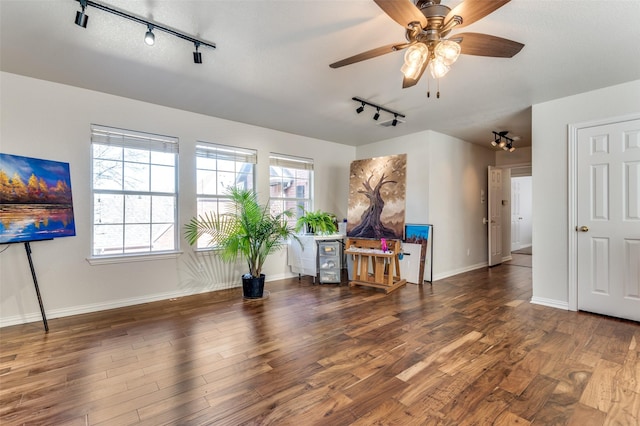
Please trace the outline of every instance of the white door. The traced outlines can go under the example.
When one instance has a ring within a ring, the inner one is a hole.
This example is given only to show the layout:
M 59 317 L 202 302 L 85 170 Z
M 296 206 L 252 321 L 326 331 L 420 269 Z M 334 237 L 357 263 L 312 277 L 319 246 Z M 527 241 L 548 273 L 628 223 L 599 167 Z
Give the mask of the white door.
M 520 222 L 522 217 L 520 211 L 520 181 L 516 178 L 512 178 L 511 181 L 511 251 L 515 251 L 521 249 L 520 234 Z
M 532 246 L 532 179 L 530 175 L 525 177 L 517 177 L 511 178 L 511 203 L 512 207 L 511 212 L 511 220 L 512 238 L 511 251 L 513 251 Z
M 502 170 L 496 168 L 488 167 L 488 180 L 489 184 L 488 193 L 488 215 L 489 219 L 488 234 L 488 240 L 489 266 L 493 266 L 502 263 L 502 218 L 501 214 L 502 208 Z
M 578 309 L 587 311 L 640 321 L 640 119 L 601 126 L 578 129 L 577 139 L 577 258 Z

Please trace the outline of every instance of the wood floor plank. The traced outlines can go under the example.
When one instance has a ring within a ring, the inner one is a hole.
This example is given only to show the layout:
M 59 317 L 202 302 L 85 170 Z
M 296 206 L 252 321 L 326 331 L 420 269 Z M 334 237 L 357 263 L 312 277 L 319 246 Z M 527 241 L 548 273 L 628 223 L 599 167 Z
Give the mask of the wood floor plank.
M 621 365 L 602 359 L 598 363 L 580 399 L 580 403 L 607 413 L 611 407 L 618 390 L 618 386 L 616 378 L 622 369 Z
M 465 424 L 562 425 L 640 424 L 640 324 L 582 312 L 571 312 L 531 304 L 531 269 L 517 260 L 489 269 L 480 269 L 429 284 L 405 286 L 389 294 L 371 288 L 313 284 L 311 277 L 268 282 L 269 299 L 245 302 L 238 288 L 51 320 L 49 334 L 37 323 L 0 328 L 0 424 L 5 425 L 241 425 L 461 425 Z

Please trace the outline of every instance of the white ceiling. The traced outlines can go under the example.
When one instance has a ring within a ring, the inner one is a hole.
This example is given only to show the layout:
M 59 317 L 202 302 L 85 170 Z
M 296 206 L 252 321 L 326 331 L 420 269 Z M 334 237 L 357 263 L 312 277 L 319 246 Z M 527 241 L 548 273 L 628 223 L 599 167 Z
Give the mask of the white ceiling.
M 487 146 L 493 131 L 510 130 L 510 136 L 520 136 L 517 146 L 531 145 L 531 105 L 640 78 L 640 0 L 514 0 L 491 14 L 459 31 L 485 33 L 525 43 L 523 50 L 512 59 L 461 56 L 440 83 L 441 99 L 436 99 L 437 84 L 431 79 L 431 98 L 427 98 L 427 72 L 415 88 L 401 89 L 403 52 L 396 52 L 337 69 L 328 68 L 330 63 L 379 46 L 404 41 L 404 29 L 387 16 L 372 0 L 298 0 L 226 1 L 109 0 L 97 1 L 216 44 L 217 50 L 202 49 L 203 65 L 192 63 L 193 44 L 157 31 L 155 47 L 143 44 L 144 26 L 88 7 L 89 23 L 85 30 L 73 23 L 79 4 L 76 0 L 0 0 L 0 68 L 4 71 L 38 78 L 343 144 L 360 145 L 426 130 L 433 130 Z M 373 108 L 357 115 L 354 95 L 407 115 L 406 122 L 395 127 L 381 127 L 372 120 Z M 460 2 L 443 0 L 443 4 L 453 7 Z

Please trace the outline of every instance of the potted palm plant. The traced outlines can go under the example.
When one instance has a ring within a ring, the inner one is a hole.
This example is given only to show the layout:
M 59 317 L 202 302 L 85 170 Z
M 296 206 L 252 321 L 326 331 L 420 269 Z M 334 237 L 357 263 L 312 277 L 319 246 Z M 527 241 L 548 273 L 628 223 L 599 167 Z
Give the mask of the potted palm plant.
M 304 211 L 304 214 L 299 217 L 296 222 L 295 231 L 299 232 L 303 230 L 307 233 L 314 234 L 332 234 L 337 232 L 336 218 L 333 214 L 319 210 L 315 211 Z
M 201 236 L 208 236 L 210 240 L 209 244 L 218 249 L 222 260 L 235 263 L 239 255 L 246 260 L 249 272 L 242 276 L 244 298 L 259 298 L 263 297 L 265 275 L 261 271 L 268 255 L 285 246 L 288 239 L 292 237 L 296 239 L 293 228 L 289 225 L 286 219 L 292 216 L 289 210 L 275 215 L 271 213 L 268 205 L 260 205 L 256 193 L 252 190 L 248 190 L 232 187 L 227 190 L 231 201 L 228 211 L 221 213 L 207 213 L 191 219 L 185 226 L 184 235 L 189 244 L 194 245 Z

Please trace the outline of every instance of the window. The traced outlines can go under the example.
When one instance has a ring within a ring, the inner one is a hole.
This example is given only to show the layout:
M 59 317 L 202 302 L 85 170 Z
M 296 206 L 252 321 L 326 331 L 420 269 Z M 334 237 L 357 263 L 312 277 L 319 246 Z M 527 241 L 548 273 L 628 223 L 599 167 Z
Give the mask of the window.
M 97 257 L 114 255 L 147 254 L 177 250 L 177 194 L 176 190 L 177 172 L 178 142 L 175 138 L 93 125 L 91 129 L 92 157 L 92 189 L 93 201 L 92 256 Z
M 208 213 L 224 213 L 228 199 L 227 188 L 236 187 L 243 189 L 255 189 L 254 171 L 257 160 L 257 152 L 253 150 L 233 147 L 203 142 L 199 142 L 196 146 L 197 211 L 198 216 Z M 210 240 L 204 235 L 198 240 L 197 248 L 207 248 L 210 244 Z
M 289 221 L 294 227 L 298 217 L 302 215 L 304 210 L 309 211 L 313 208 L 313 196 L 312 192 L 313 184 L 313 159 L 295 157 L 272 153 L 270 156 L 270 206 L 272 214 L 278 214 L 288 209 L 294 214 Z

